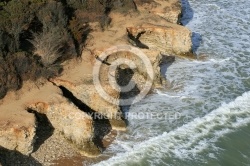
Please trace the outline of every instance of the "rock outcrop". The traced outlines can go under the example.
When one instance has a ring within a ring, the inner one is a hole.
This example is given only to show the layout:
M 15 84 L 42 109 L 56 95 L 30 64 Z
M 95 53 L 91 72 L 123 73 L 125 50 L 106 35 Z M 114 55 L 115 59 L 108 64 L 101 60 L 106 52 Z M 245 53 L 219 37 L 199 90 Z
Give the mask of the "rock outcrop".
M 117 16 L 111 14 L 111 18 L 117 25 L 117 27 L 110 27 L 109 31 L 106 31 L 102 33 L 102 40 L 88 41 L 89 45 L 86 45 L 87 50 L 91 52 L 93 56 L 91 60 L 92 64 L 95 64 L 95 61 L 103 61 L 100 77 L 104 85 L 109 84 L 108 80 L 109 66 L 113 62 L 118 59 L 121 58 L 132 60 L 137 66 L 136 70 L 133 70 L 133 79 L 136 83 L 139 90 L 140 90 L 144 87 L 148 74 L 146 69 L 148 68 L 137 55 L 127 51 L 133 49 L 130 45 L 136 47 L 145 54 L 150 61 L 153 67 L 154 77 L 152 80 L 154 86 L 151 88 L 160 87 L 165 83 L 166 83 L 165 76 L 161 74 L 161 70 L 160 66 L 165 63 L 174 59 L 174 56 L 178 56 L 184 58 L 192 59 L 196 58 L 192 51 L 192 39 L 191 41 L 192 34 L 190 30 L 178 24 L 180 20 L 181 12 L 181 4 L 179 0 L 171 0 L 167 1 L 161 0 L 148 1 L 136 0 L 135 2 L 137 5 L 140 14 L 137 15 L 133 13 L 132 16 L 122 19 L 118 19 Z M 113 47 L 118 46 L 104 60 L 99 56 L 108 49 Z M 120 29 L 121 26 L 126 27 L 127 34 L 127 38 L 124 37 L 124 33 Z M 98 31 L 91 33 L 96 39 L 101 35 Z M 125 47 L 129 47 L 124 49 L 117 48 L 122 45 Z M 121 68 L 125 69 L 127 67 L 123 65 Z M 126 23 L 126 19 L 131 20 Z M 86 56 L 87 52 L 82 53 Z
M 81 83 L 76 85 L 68 81 L 63 80 L 59 79 L 51 79 L 49 80 L 57 86 L 62 86 L 69 90 L 73 95 L 84 103 L 94 111 L 94 116 L 100 116 L 96 113 L 102 114 L 102 118 L 106 118 L 109 119 L 112 129 L 117 130 L 126 130 L 126 126 L 123 120 L 122 121 L 122 116 L 121 111 L 119 105 L 116 105 L 112 104 L 106 100 L 96 91 L 95 87 L 92 83 L 92 81 L 89 82 L 91 83 Z M 119 93 L 108 86 L 103 87 L 113 98 L 118 99 L 119 99 Z
M 93 157 L 97 157 L 100 153 L 99 149 L 97 147 L 93 142 L 94 132 L 93 121 L 91 117 L 87 114 L 78 109 L 73 103 L 71 103 L 64 98 L 59 95 L 58 96 L 54 101 L 53 103 L 47 103 L 39 102 L 31 104 L 28 105 L 28 109 L 30 109 L 39 112 L 37 113 L 45 114 L 54 128 L 63 134 L 65 137 L 67 139 L 76 145 L 77 147 L 84 156 Z
M 104 60 L 102 60 L 106 62 L 104 62 L 100 71 L 100 79 L 103 83 L 104 84 L 109 84 L 108 74 L 110 74 L 109 71 L 109 65 L 106 64 L 111 64 L 115 62 L 118 59 L 124 59 L 132 61 L 136 66 L 137 67 L 133 70 L 133 74 L 131 78 L 133 80 L 137 83 L 139 90 L 142 90 L 144 86 L 147 79 L 148 79 L 153 82 L 153 86 L 152 88 L 162 85 L 163 77 L 161 74 L 160 67 L 162 64 L 167 63 L 169 55 L 163 54 L 160 51 L 156 50 L 141 49 L 133 47 L 134 46 L 125 45 L 127 46 L 119 46 L 113 47 L 119 50 L 124 50 L 122 51 L 118 51 L 114 53 L 112 53 Z M 152 67 L 153 74 L 153 78 L 149 78 L 148 70 Z M 147 58 L 152 66 L 147 66 L 147 64 L 145 64 L 145 59 L 143 58 Z M 95 56 L 100 59 L 101 59 L 101 57 L 97 57 L 99 56 L 101 51 L 95 51 Z M 120 77 L 121 81 L 125 79 L 130 76 L 125 74 L 123 77 Z M 124 65 L 120 65 L 120 69 L 125 69 L 129 66 Z M 146 57 L 142 58 L 140 57 L 139 54 L 142 54 Z M 138 50 L 140 50 L 140 53 L 136 54 L 137 49 Z M 133 50 L 135 51 L 130 52 L 127 50 Z M 118 77 L 116 81 L 119 81 Z M 121 48 L 124 47 L 123 49 Z
M 168 4 L 165 3 L 165 0 L 157 0 L 157 4 L 158 3 L 160 4 L 158 8 L 153 9 L 153 13 L 160 16 L 165 19 L 169 22 L 171 23 L 178 24 L 180 23 L 180 19 L 182 14 L 181 3 L 179 0 L 170 0 Z M 164 5 L 165 4 L 167 5 Z
M 14 114 L 8 114 L 8 111 L 4 110 L 0 110 L 0 147 L 2 147 L 11 150 L 15 150 L 23 154 L 28 155 L 33 152 L 33 145 L 35 141 L 36 129 L 36 120 L 33 114 L 28 114 L 30 113 L 25 112 L 25 110 L 18 112 L 16 110 Z
M 127 32 L 130 39 L 135 45 L 146 48 L 150 50 L 154 50 L 159 51 L 164 54 L 168 54 L 185 57 L 194 58 L 194 56 L 192 53 L 192 43 L 191 38 L 192 34 L 190 30 L 185 27 L 178 25 L 169 23 L 164 26 L 155 25 L 151 24 L 143 24 L 139 26 L 135 27 L 127 27 Z

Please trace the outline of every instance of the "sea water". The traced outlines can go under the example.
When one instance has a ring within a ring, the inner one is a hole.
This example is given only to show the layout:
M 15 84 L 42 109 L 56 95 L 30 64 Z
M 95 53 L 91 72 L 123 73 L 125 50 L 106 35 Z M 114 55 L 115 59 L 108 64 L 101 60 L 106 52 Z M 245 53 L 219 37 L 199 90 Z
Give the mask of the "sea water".
M 237 166 L 250 165 L 250 51 L 250 0 L 182 0 L 184 15 L 181 22 L 193 32 L 193 48 L 199 56 L 206 55 L 208 60 L 202 61 L 192 61 L 181 59 L 177 59 L 171 66 L 167 68 L 165 75 L 171 84 L 170 88 L 166 90 L 157 90 L 141 102 L 131 106 L 129 113 L 152 112 L 161 116 L 157 118 L 139 118 L 129 117 L 128 131 L 125 133 L 120 133 L 114 143 L 107 149 L 103 155 L 112 156 L 108 160 L 100 162 L 96 165 L 132 165 L 130 166 L 140 165 L 145 166 L 149 165 L 190 166 L 200 165 L 223 166 Z

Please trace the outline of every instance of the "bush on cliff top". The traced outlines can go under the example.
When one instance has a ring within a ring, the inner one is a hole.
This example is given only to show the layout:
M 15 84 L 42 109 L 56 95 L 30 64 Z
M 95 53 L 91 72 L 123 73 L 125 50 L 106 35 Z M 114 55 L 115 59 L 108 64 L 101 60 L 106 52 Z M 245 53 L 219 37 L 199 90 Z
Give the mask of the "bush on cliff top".
M 15 90 L 19 89 L 22 85 L 22 81 L 27 80 L 35 80 L 41 77 L 47 78 L 57 76 L 62 70 L 61 63 L 66 60 L 80 55 L 85 41 L 90 30 L 88 26 L 88 22 L 99 20 L 104 29 L 111 21 L 108 15 L 111 10 L 123 11 L 135 10 L 136 8 L 133 0 L 50 0 L 2 0 L 0 3 L 0 98 L 4 97 L 7 91 L 12 89 Z

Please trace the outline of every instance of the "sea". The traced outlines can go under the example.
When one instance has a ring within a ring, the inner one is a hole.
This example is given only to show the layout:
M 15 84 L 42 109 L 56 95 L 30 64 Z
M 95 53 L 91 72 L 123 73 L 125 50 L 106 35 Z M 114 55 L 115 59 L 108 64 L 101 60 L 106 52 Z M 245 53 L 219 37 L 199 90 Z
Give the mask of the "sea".
M 216 166 L 250 166 L 250 0 L 182 0 L 184 14 L 181 23 L 193 32 L 193 49 L 199 57 L 205 56 L 205 60 L 194 60 L 178 59 L 165 70 L 165 75 L 170 84 L 168 88 L 156 90 L 142 101 L 131 106 L 128 113 L 139 116 L 128 117 L 128 132 L 119 133 L 112 145 L 107 148 L 103 155 L 109 158 L 94 165 L 101 166 Z M 148 113 L 147 117 L 140 113 Z

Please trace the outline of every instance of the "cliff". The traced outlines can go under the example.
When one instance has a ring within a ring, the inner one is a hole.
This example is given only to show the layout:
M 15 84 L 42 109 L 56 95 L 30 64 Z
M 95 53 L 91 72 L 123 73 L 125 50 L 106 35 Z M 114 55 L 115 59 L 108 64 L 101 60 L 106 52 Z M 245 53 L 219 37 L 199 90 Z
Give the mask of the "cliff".
M 93 120 L 89 115 L 80 110 L 75 106 L 60 95 L 57 95 L 55 101 L 51 103 L 44 103 L 40 102 L 27 105 L 27 109 L 35 111 L 42 114 L 45 114 L 50 122 L 54 128 L 58 131 L 68 140 L 75 144 L 80 151 L 84 156 L 93 157 L 99 156 L 100 152 L 96 145 L 93 143 L 94 133 Z
M 61 141 L 68 140 L 76 153 L 80 152 L 83 156 L 92 157 L 99 156 L 105 148 L 105 137 L 115 131 L 126 131 L 126 117 L 121 107 L 131 105 L 141 100 L 155 88 L 162 87 L 167 82 L 161 72 L 160 65 L 168 63 L 172 63 L 176 57 L 195 59 L 192 49 L 191 31 L 180 25 L 181 9 L 181 4 L 179 0 L 157 0 L 153 1 L 137 0 L 125 5 L 123 1 L 106 3 L 104 7 L 97 2 L 97 7 L 89 2 L 80 7 L 75 4 L 61 4 L 57 1 L 56 6 L 61 9 L 60 5 L 68 5 L 66 9 L 75 8 L 74 18 L 69 18 L 66 26 L 74 26 L 68 29 L 74 37 L 70 39 L 68 45 L 80 48 L 81 57 L 66 61 L 67 57 L 65 52 L 59 52 L 63 57 L 48 53 L 45 58 L 40 55 L 45 53 L 44 50 L 35 50 L 39 57 L 34 65 L 39 67 L 39 71 L 45 74 L 49 71 L 50 75 L 47 80 L 37 78 L 35 82 L 25 82 L 20 90 L 7 93 L 6 97 L 1 100 L 0 111 L 0 146 L 10 150 L 15 150 L 27 155 L 45 154 L 44 149 L 39 147 L 37 135 L 40 128 L 38 124 L 40 116 L 45 116 L 49 122 L 42 121 L 43 125 L 50 126 L 54 129 L 50 136 L 57 135 Z M 7 65 L 5 70 L 0 70 L 4 84 L 0 86 L 6 94 L 9 87 L 8 80 L 17 81 L 10 76 L 5 80 Z M 94 18 L 92 14 L 101 15 L 103 21 L 99 22 Z M 65 47 L 68 53 L 72 52 L 72 47 Z M 89 19 L 88 23 L 79 21 L 84 18 Z M 35 74 L 27 69 L 24 73 L 29 71 L 31 75 Z M 52 48 L 61 49 L 61 45 Z M 45 9 L 49 10 L 47 5 L 43 5 Z M 101 12 L 95 12 L 95 8 L 100 10 Z M 84 33 L 76 31 L 84 29 Z M 63 71 L 58 69 L 63 65 Z M 44 36 L 55 32 L 52 31 Z M 59 34 L 68 35 L 63 32 Z M 34 39 L 33 44 L 37 44 Z M 15 65 L 11 67 L 16 69 Z
M 185 27 L 174 24 L 169 23 L 165 23 L 165 25 L 163 26 L 156 25 L 150 24 L 143 24 L 139 26 L 133 27 L 128 27 L 127 30 L 128 34 L 133 41 L 134 41 L 136 46 L 139 46 L 147 48 L 150 50 L 154 50 L 159 51 L 163 54 L 164 54 L 188 57 L 190 54 L 190 58 L 194 58 L 194 55 L 192 53 L 192 43 L 191 38 L 192 34 L 191 31 L 186 28 Z

